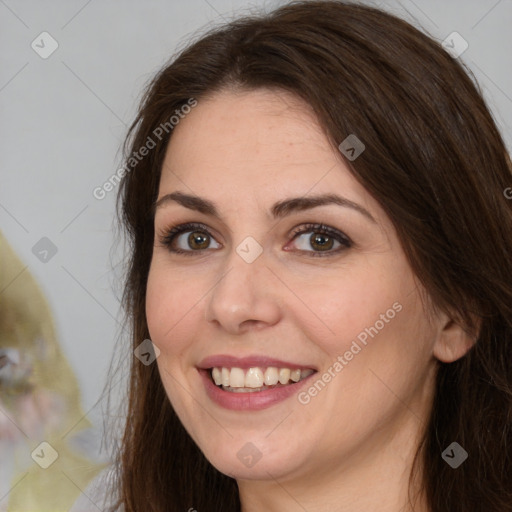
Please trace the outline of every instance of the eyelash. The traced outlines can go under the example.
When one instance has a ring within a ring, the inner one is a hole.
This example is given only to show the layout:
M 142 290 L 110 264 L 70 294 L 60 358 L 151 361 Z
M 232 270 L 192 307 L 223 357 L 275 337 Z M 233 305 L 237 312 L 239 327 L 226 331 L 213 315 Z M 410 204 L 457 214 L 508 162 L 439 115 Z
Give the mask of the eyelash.
M 294 229 L 292 233 L 294 240 L 299 235 L 311 232 L 324 234 L 339 242 L 341 246 L 334 250 L 324 251 L 298 251 L 309 253 L 313 257 L 324 257 L 339 253 L 344 250 L 349 249 L 352 245 L 352 241 L 343 233 L 335 229 L 322 224 L 313 224 L 309 223 Z M 186 223 L 171 228 L 164 234 L 160 235 L 160 241 L 170 252 L 190 256 L 204 251 L 208 249 L 196 250 L 185 250 L 172 248 L 172 244 L 177 236 L 188 231 L 196 231 L 207 235 L 213 238 L 205 225 L 198 223 Z

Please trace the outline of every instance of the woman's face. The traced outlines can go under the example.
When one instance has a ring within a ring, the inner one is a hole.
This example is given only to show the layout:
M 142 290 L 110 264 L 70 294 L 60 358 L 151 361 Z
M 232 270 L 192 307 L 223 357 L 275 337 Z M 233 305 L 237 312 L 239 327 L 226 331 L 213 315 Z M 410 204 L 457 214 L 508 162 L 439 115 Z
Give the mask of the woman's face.
M 286 93 L 261 90 L 246 92 L 223 91 L 203 100 L 176 125 L 164 161 L 155 218 L 155 243 L 147 287 L 146 313 L 151 339 L 161 351 L 156 363 L 167 395 L 187 431 L 216 469 L 237 479 L 316 478 L 379 456 L 387 450 L 405 450 L 428 414 L 435 371 L 433 348 L 443 326 L 435 319 L 428 320 L 420 298 L 420 288 L 405 257 L 392 224 L 380 206 L 352 176 L 338 151 L 332 149 L 307 106 Z M 228 391 L 212 384 L 210 367 L 227 367 L 219 373 L 233 387 L 248 384 L 263 388 L 262 380 L 298 378 L 297 368 L 316 370 L 306 380 L 252 392 Z M 162 243 L 172 227 L 197 222 L 203 227 L 189 227 Z M 313 197 L 339 196 L 339 203 L 319 201 L 314 207 Z M 238 362 L 227 358 L 255 358 Z M 329 232 L 312 225 L 323 224 Z M 175 200 L 167 195 L 181 193 Z M 204 361 L 216 355 L 221 359 Z

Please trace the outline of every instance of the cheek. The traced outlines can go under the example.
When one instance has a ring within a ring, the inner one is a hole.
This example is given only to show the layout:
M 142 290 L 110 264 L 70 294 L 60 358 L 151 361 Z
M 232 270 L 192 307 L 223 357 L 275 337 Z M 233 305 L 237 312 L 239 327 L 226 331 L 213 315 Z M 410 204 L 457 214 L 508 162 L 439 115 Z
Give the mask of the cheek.
M 164 331 L 162 323 L 168 310 L 173 311 L 174 309 L 173 305 L 168 303 L 169 299 L 168 295 L 168 291 L 159 278 L 158 273 L 152 264 L 148 277 L 146 293 L 146 315 L 148 327 L 152 341 L 158 345 Z
M 153 262 L 148 277 L 146 296 L 146 315 L 150 339 L 159 349 L 161 353 L 156 362 L 165 391 L 174 409 L 181 418 L 186 417 L 187 411 L 194 407 L 191 403 L 187 405 L 188 394 L 183 394 L 182 387 L 176 382 L 183 382 L 186 377 L 187 365 L 187 352 L 191 345 L 191 340 L 196 338 L 196 329 L 199 322 L 197 316 L 200 309 L 199 299 L 204 294 L 198 289 L 199 283 L 184 279 L 175 269 L 170 269 L 160 262 Z
M 203 294 L 199 288 L 200 283 L 186 279 L 173 269 L 167 269 L 162 263 L 156 262 L 151 266 L 148 278 L 146 294 L 146 316 L 151 340 L 163 351 L 177 347 L 170 345 L 170 340 L 178 340 L 183 339 L 183 335 L 192 329 L 191 322 L 199 309 L 198 302 Z
M 421 373 L 421 367 L 425 367 L 429 359 L 434 334 L 426 319 L 418 292 L 418 286 L 410 269 L 399 257 L 393 258 L 382 258 L 377 265 L 369 264 L 339 273 L 335 279 L 321 280 L 323 286 L 316 288 L 308 287 L 306 296 L 314 314 L 296 316 L 304 335 L 327 356 L 328 366 L 339 363 L 331 373 L 345 377 L 337 379 L 338 385 L 354 390 L 369 389 L 374 385 L 385 393 L 386 388 L 375 375 L 396 384 L 400 388 L 405 380 L 413 379 L 416 371 Z M 339 355 L 344 359 L 340 364 Z M 375 393 L 380 400 L 382 395 Z
M 401 279 L 397 279 L 397 273 L 393 266 L 386 267 L 383 261 L 376 269 L 366 266 L 345 271 L 341 269 L 335 276 L 331 275 L 329 279 L 319 279 L 320 286 L 314 287 L 310 286 L 304 296 L 304 301 L 310 308 L 308 313 L 302 316 L 301 324 L 307 329 L 306 333 L 314 341 L 322 340 L 323 348 L 334 354 L 342 353 L 359 334 L 378 323 L 378 327 L 383 328 L 381 315 L 393 322 L 394 317 L 399 316 L 396 311 L 397 305 L 393 309 L 393 304 L 398 303 L 408 290 L 408 284 L 402 273 Z

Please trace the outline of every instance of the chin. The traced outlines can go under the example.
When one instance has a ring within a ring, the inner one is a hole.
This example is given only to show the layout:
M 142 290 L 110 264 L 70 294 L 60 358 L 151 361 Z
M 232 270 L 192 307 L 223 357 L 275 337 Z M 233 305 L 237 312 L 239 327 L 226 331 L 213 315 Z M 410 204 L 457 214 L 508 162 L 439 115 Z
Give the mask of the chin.
M 208 460 L 217 470 L 226 475 L 236 479 L 259 480 L 269 480 L 283 477 L 301 467 L 303 462 L 293 455 L 294 448 L 290 447 L 279 450 L 278 446 L 283 447 L 284 440 L 275 438 L 273 443 L 266 437 L 267 431 L 259 436 L 250 436 L 254 441 L 248 441 L 249 436 L 240 436 L 240 440 L 231 439 L 228 443 L 221 443 L 207 447 L 200 447 Z

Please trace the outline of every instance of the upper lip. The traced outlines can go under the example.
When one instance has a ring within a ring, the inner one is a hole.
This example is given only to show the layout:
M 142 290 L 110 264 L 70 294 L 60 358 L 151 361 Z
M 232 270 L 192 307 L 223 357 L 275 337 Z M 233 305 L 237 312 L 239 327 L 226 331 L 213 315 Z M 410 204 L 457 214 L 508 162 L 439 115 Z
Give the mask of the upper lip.
M 200 362 L 197 367 L 204 370 L 210 369 L 216 367 L 222 367 L 231 368 L 236 367 L 246 369 L 253 367 L 272 367 L 296 369 L 312 369 L 316 371 L 316 368 L 310 365 L 297 364 L 297 363 L 276 359 L 266 356 L 253 355 L 239 358 L 229 355 L 224 355 L 220 354 L 207 357 Z

